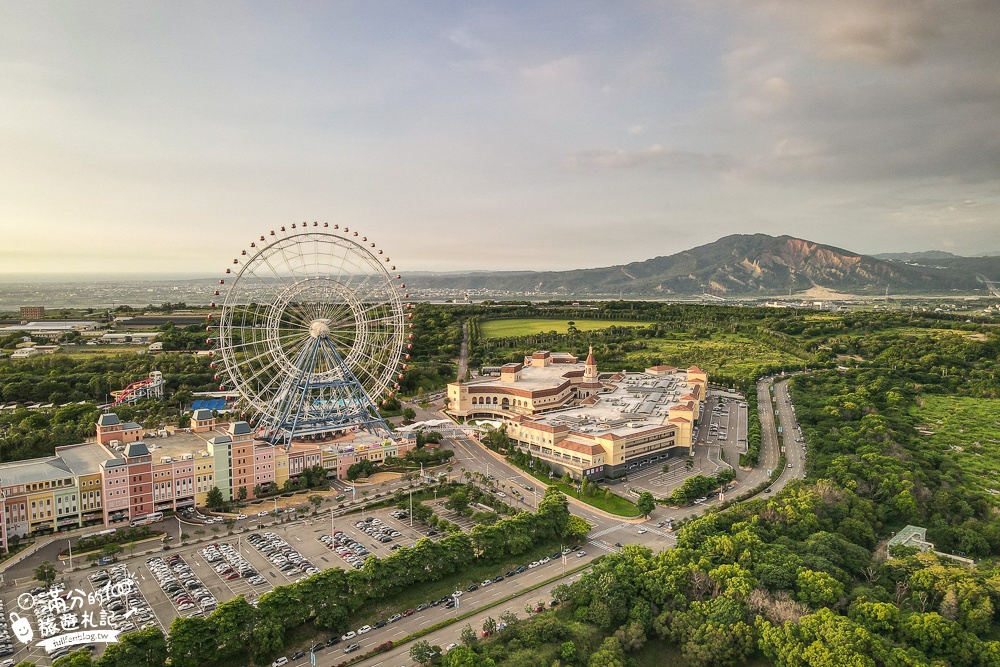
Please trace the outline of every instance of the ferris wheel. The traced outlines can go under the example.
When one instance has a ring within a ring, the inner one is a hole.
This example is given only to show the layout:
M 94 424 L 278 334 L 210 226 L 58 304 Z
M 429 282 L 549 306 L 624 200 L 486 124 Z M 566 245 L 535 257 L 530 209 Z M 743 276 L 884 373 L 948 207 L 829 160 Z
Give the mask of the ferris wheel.
M 295 224 L 259 237 L 234 260 L 215 295 L 224 297 L 216 324 L 210 320 L 208 330 L 216 332 L 213 366 L 222 391 L 235 390 L 258 435 L 276 444 L 290 444 L 295 437 L 327 433 L 351 427 L 390 433 L 374 402 L 392 397 L 407 367 L 412 338 L 412 305 L 404 302 L 408 295 L 389 257 L 364 236 L 343 226 L 315 222 Z

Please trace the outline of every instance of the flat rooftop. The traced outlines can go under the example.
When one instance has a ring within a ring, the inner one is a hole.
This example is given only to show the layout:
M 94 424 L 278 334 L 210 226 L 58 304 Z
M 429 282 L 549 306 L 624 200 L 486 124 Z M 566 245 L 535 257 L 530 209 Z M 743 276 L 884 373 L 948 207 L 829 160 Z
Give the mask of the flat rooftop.
M 544 367 L 527 366 L 522 370 L 520 379 L 515 382 L 503 382 L 497 377 L 486 378 L 480 381 L 467 382 L 467 386 L 475 386 L 484 385 L 510 387 L 535 391 L 555 387 L 566 381 L 565 375 L 570 372 L 577 371 L 582 373 L 585 369 L 585 363 L 559 363 Z
M 78 327 L 93 327 L 96 323 L 92 321 L 61 321 L 54 321 L 32 322 L 24 324 L 11 325 L 0 329 L 0 331 L 6 332 L 23 331 L 71 331 Z
M 174 460 L 181 460 L 185 454 L 192 454 L 194 458 L 198 460 L 200 451 L 208 451 L 208 440 L 216 436 L 227 435 L 223 429 L 201 433 L 186 433 L 178 430 L 172 435 L 164 437 L 145 437 L 143 441 L 149 450 L 154 463 L 159 463 L 161 457 L 169 456 Z
M 578 432 L 598 434 L 634 435 L 642 430 L 666 424 L 671 407 L 680 403 L 680 398 L 689 392 L 685 373 L 680 372 L 667 376 L 656 376 L 643 373 L 628 373 L 618 382 L 603 381 L 604 387 L 613 386 L 613 392 L 601 391 L 597 404 L 586 406 L 576 406 L 542 414 L 532 418 L 531 422 L 552 425 L 565 425 Z

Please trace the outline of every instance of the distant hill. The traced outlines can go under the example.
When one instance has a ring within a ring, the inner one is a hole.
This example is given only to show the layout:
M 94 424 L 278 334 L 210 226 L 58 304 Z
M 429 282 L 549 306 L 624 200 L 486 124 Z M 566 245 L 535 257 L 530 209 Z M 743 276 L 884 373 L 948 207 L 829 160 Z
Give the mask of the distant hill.
M 728 236 L 714 242 L 672 255 L 616 266 L 553 272 L 482 272 L 459 274 L 412 274 L 408 280 L 415 289 L 460 290 L 488 289 L 513 293 L 591 296 L 681 296 L 708 293 L 720 296 L 754 296 L 785 295 L 817 287 L 841 293 L 878 295 L 886 291 L 909 294 L 982 291 L 983 285 L 976 279 L 976 273 L 1000 281 L 1000 257 L 965 258 L 943 253 L 933 256 L 933 266 L 923 265 L 928 259 L 925 254 L 918 266 L 903 260 L 889 261 L 794 237 L 754 234 Z
M 901 262 L 958 258 L 958 256 L 948 252 L 935 250 L 930 251 L 893 253 L 881 253 L 872 255 L 873 258 L 891 261 L 903 261 Z

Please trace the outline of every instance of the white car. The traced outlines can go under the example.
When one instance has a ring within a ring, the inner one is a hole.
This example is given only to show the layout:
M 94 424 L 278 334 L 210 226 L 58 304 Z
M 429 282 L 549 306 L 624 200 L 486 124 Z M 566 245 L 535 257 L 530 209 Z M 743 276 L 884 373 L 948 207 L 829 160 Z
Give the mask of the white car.
M 354 631 L 350 631 L 344 635 L 342 635 L 341 640 L 344 641 L 348 641 L 353 638 L 356 637 L 356 633 Z
M 641 527 L 638 531 L 638 534 L 641 535 L 646 533 L 647 531 L 646 529 L 642 528 Z
M 279 658 L 271 663 L 271 667 L 281 667 L 289 663 L 288 658 L 283 656 Z
M 488 579 L 483 581 L 480 585 L 481 588 L 486 587 L 492 584 L 492 580 Z
M 450 651 L 458 647 L 460 645 L 459 644 L 452 642 L 446 647 L 445 651 Z
M 257 514 L 258 517 L 263 517 L 268 515 L 270 513 L 267 511 L 262 511 L 264 510 L 260 511 Z
M 363 626 L 357 630 L 357 635 L 360 635 L 365 634 L 371 631 L 372 629 L 370 625 L 366 625 L 364 626 Z
M 528 566 L 529 569 L 533 569 L 539 567 L 540 565 L 539 561 L 535 561 L 531 563 Z
M 238 514 L 236 518 L 238 520 L 243 520 L 248 518 L 247 515 L 240 513 L 242 514 Z

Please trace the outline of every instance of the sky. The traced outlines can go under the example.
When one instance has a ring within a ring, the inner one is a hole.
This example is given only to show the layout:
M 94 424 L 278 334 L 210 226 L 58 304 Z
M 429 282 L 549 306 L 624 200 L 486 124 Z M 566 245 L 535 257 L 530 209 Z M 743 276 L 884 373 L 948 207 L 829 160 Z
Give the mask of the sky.
M 1000 4 L 995 0 L 751 0 L 423 2 L 8 2 L 0 4 L 0 274 L 218 274 L 258 235 L 304 219 L 349 225 L 377 241 L 402 271 L 552 270 L 612 265 L 672 254 L 735 233 L 787 234 L 864 253 L 938 249 L 960 254 L 1000 253 Z

